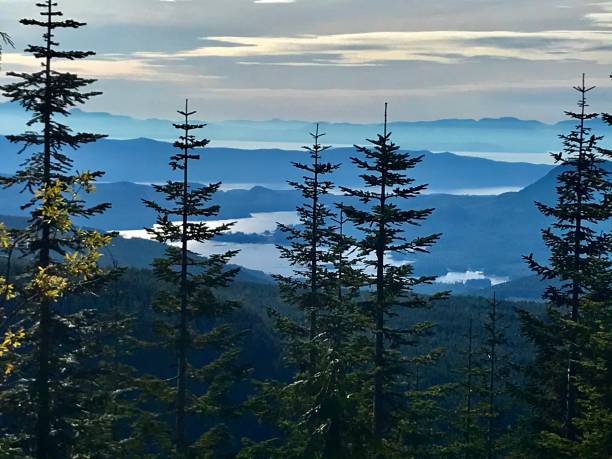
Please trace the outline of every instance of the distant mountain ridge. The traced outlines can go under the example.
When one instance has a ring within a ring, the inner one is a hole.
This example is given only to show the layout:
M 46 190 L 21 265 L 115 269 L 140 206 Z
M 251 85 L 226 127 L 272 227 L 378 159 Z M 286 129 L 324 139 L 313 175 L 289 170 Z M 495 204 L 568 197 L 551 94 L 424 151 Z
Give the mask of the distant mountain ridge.
M 413 150 L 533 153 L 541 153 L 561 148 L 558 134 L 566 131 L 572 122 L 566 121 L 550 124 L 534 120 L 522 120 L 510 117 L 475 119 L 445 119 L 433 121 L 399 121 L 390 123 L 390 128 L 394 133 L 394 140 L 404 147 Z M 308 134 L 313 128 L 315 122 L 301 121 L 269 120 L 264 121 L 230 120 L 209 123 L 205 135 L 219 144 L 226 142 L 280 142 L 301 144 L 310 140 Z M 85 112 L 75 108 L 72 112 L 71 125 L 76 130 L 84 130 L 104 133 L 116 139 L 152 138 L 166 140 L 175 139 L 176 133 L 172 126 L 172 120 L 156 119 L 141 119 L 101 112 Z M 324 141 L 337 146 L 359 144 L 381 132 L 381 125 L 377 123 L 363 124 L 332 122 L 321 122 L 321 129 L 327 133 Z M 11 103 L 1 103 L 0 108 L 0 135 L 18 132 L 24 128 L 27 117 L 21 108 Z M 606 135 L 612 134 L 612 129 L 603 123 L 596 122 L 591 125 L 600 133 Z M 204 118 L 207 107 L 199 107 L 201 113 Z M 169 117 L 174 115 L 169 109 Z
M 532 252 L 540 259 L 546 259 L 547 251 L 541 240 L 540 230 L 549 224 L 548 220 L 538 212 L 533 201 L 552 203 L 555 198 L 555 180 L 559 170 L 555 169 L 532 185 L 519 192 L 507 193 L 497 196 L 456 196 L 443 194 L 423 195 L 405 204 L 413 208 L 434 208 L 436 212 L 420 227 L 406 229 L 409 236 L 442 232 L 443 236 L 430 255 L 406 256 L 409 260 L 415 261 L 418 272 L 443 275 L 449 272 L 481 271 L 488 274 L 516 278 L 526 276 L 529 272 L 521 257 Z M 110 202 L 113 206 L 105 215 L 88 220 L 78 220 L 78 224 L 105 229 L 138 229 L 151 226 L 155 220 L 155 215 L 142 205 L 141 199 L 159 199 L 151 186 L 121 182 L 99 184 L 96 193 L 87 200 L 91 203 Z M 300 196 L 295 190 L 273 190 L 258 186 L 248 190 L 231 190 L 219 192 L 213 201 L 221 206 L 220 219 L 232 219 L 246 217 L 255 212 L 293 211 L 297 205 L 303 203 Z M 0 190 L 0 207 L 7 215 L 25 215 L 19 205 L 25 201 L 16 189 Z M 325 201 L 329 205 L 341 201 L 348 203 L 350 199 L 337 196 L 328 196 Z
M 471 158 L 450 153 L 435 153 L 420 151 L 413 154 L 425 156 L 423 163 L 411 173 L 418 182 L 429 184 L 431 191 L 446 192 L 456 189 L 466 189 L 508 187 L 520 188 L 533 183 L 551 170 L 553 166 L 522 163 L 507 163 L 478 158 Z M 291 164 L 295 161 L 303 161 L 308 158 L 305 151 L 270 149 L 247 150 L 209 147 L 201 153 L 203 159 L 192 166 L 191 175 L 193 182 L 215 182 L 251 184 L 264 184 L 271 188 L 286 188 L 286 181 L 300 178 L 301 174 Z M 167 180 L 170 173 L 167 160 L 175 151 L 171 143 L 147 139 L 119 140 L 106 139 L 96 143 L 86 145 L 70 155 L 75 159 L 75 167 L 80 170 L 104 170 L 106 174 L 103 180 L 113 182 L 157 183 Z M 343 165 L 333 178 L 337 184 L 357 186 L 360 182 L 358 169 L 352 164 L 351 157 L 355 155 L 355 148 L 336 148 L 323 153 L 324 160 Z M 5 137 L 0 137 L 0 172 L 10 174 L 17 170 L 22 160 L 16 153 L 20 147 L 8 143 Z
M 534 203 L 538 201 L 550 204 L 554 203 L 556 178 L 561 169 L 556 168 L 536 182 L 520 191 L 507 193 L 497 196 L 461 196 L 441 194 L 422 195 L 402 205 L 411 208 L 435 208 L 431 217 L 418 228 L 407 227 L 407 237 L 441 232 L 443 236 L 428 255 L 406 255 L 403 259 L 412 261 L 418 273 L 438 275 L 442 276 L 449 272 L 477 271 L 494 276 L 506 276 L 513 280 L 531 275 L 522 257 L 531 253 L 544 262 L 548 257 L 548 251 L 541 239 L 541 230 L 551 222 L 539 212 Z M 111 202 L 112 206 L 104 215 L 88 220 L 78 220 L 77 224 L 106 230 L 139 229 L 151 226 L 155 221 L 155 214 L 142 205 L 141 199 L 159 199 L 151 186 L 126 182 L 98 184 L 96 193 L 87 199 L 89 203 Z M 213 201 L 221 206 L 220 220 L 247 217 L 253 213 L 293 211 L 303 200 L 295 190 L 274 190 L 259 186 L 246 190 L 231 190 L 219 192 Z M 161 252 L 160 246 L 152 242 L 135 240 L 131 243 L 124 239 L 119 239 L 112 250 L 133 266 L 147 266 L 153 254 Z M 19 208 L 26 198 L 17 189 L 0 190 L 0 206 L 3 214 L 24 216 L 26 212 Z M 541 286 L 533 281 L 521 281 L 500 289 L 500 295 L 511 297 L 535 297 L 541 292 Z M 222 239 L 229 242 L 281 242 L 276 233 L 261 241 L 249 241 L 249 235 L 239 234 Z M 324 200 L 327 205 L 342 201 L 346 204 L 350 202 L 349 197 L 329 196 Z M 474 285 L 469 290 L 474 293 L 481 287 Z M 604 226 L 606 231 L 610 231 L 611 221 Z M 607 168 L 612 173 L 612 164 L 608 163 Z M 493 293 L 489 289 L 481 294 Z

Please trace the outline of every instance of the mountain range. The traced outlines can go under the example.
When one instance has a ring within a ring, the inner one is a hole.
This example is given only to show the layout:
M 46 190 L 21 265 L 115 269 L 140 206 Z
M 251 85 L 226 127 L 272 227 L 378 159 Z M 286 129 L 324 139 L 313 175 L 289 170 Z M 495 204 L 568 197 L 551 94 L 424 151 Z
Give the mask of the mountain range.
M 411 150 L 531 153 L 543 153 L 560 148 L 559 134 L 567 131 L 571 127 L 572 121 L 549 124 L 533 120 L 523 120 L 507 117 L 503 118 L 467 119 L 451 119 L 411 122 L 403 121 L 390 123 L 389 127 L 394 134 L 395 142 Z M 314 121 L 269 120 L 261 121 L 230 120 L 209 123 L 205 136 L 214 140 L 213 145 L 227 145 L 232 142 L 259 143 L 269 142 L 278 144 L 289 143 L 301 145 L 310 141 L 308 133 L 314 129 Z M 143 119 L 100 112 L 88 112 L 74 109 L 71 118 L 71 126 L 76 130 L 104 133 L 115 139 L 149 138 L 167 140 L 177 138 L 171 120 L 161 119 Z M 324 141 L 336 146 L 359 144 L 381 132 L 381 124 L 321 123 L 321 130 L 327 133 Z M 16 133 L 24 129 L 28 115 L 19 107 L 9 102 L 0 104 L 0 134 Z M 595 120 L 591 125 L 600 134 L 611 136 L 612 128 Z M 206 107 L 200 107 L 200 114 L 206 114 Z M 169 112 L 169 118 L 175 115 Z
M 428 183 L 431 191 L 440 192 L 457 191 L 466 193 L 473 189 L 475 193 L 480 189 L 497 188 L 519 188 L 529 185 L 550 171 L 553 166 L 524 163 L 509 163 L 461 156 L 450 153 L 433 153 L 421 151 L 413 154 L 425 156 L 422 165 L 410 172 L 418 183 Z M 270 149 L 247 150 L 227 148 L 207 148 L 201 152 L 202 161 L 193 162 L 189 172 L 193 182 L 215 182 L 221 180 L 227 184 L 242 187 L 263 184 L 271 188 L 287 188 L 286 181 L 300 179 L 301 173 L 293 167 L 292 162 L 307 161 L 309 156 L 303 151 Z M 114 182 L 126 181 L 138 183 L 161 183 L 174 175 L 168 165 L 169 157 L 176 152 L 172 144 L 148 139 L 116 140 L 107 139 L 96 143 L 85 145 L 77 151 L 71 153 L 77 170 L 102 170 L 106 172 L 103 181 Z M 357 186 L 360 182 L 359 171 L 349 159 L 356 154 L 354 148 L 334 148 L 322 154 L 325 161 L 341 164 L 341 168 L 334 174 L 334 180 L 338 185 Z M 23 158 L 16 154 L 20 148 L 0 136 L 0 173 L 11 174 L 17 170 Z
M 540 229 L 551 223 L 537 211 L 534 201 L 552 203 L 555 198 L 555 180 L 559 170 L 549 165 L 505 162 L 420 150 L 411 153 L 423 156 L 423 163 L 409 173 L 419 183 L 429 183 L 429 192 L 405 204 L 415 208 L 432 208 L 436 211 L 421 227 L 408 228 L 407 237 L 439 232 L 444 235 L 429 255 L 407 255 L 403 259 L 413 262 L 417 273 L 441 275 L 451 272 L 481 271 L 491 276 L 507 277 L 526 286 L 520 279 L 530 274 L 521 257 L 532 252 L 542 260 L 548 256 L 540 237 Z M 107 213 L 89 220 L 78 220 L 78 224 L 106 230 L 132 230 L 151 226 L 155 220 L 154 213 L 142 205 L 142 199 L 158 199 L 151 184 L 175 179 L 168 166 L 168 159 L 175 151 L 169 142 L 141 138 L 121 140 L 122 135 L 151 134 L 162 139 L 175 134 L 166 120 L 141 120 L 102 113 L 90 113 L 74 110 L 71 124 L 78 130 L 91 130 L 111 133 L 111 138 L 87 145 L 72 154 L 77 170 L 93 169 L 105 171 L 104 182 L 98 184 L 95 194 L 87 198 L 89 204 L 108 202 L 113 206 Z M 224 181 L 226 187 L 215 196 L 215 203 L 221 206 L 220 219 L 246 218 L 255 213 L 293 211 L 301 202 L 301 195 L 287 187 L 286 180 L 300 180 L 300 174 L 291 163 L 309 160 L 306 152 L 297 150 L 263 149 L 248 150 L 232 148 L 209 147 L 202 152 L 202 160 L 193 164 L 190 175 L 195 183 Z M 497 145 L 490 151 L 506 151 L 514 141 L 514 151 L 542 151 L 538 141 L 557 142 L 556 134 L 569 128 L 567 122 L 551 124 L 505 118 L 478 120 L 447 120 L 411 123 L 393 123 L 391 127 L 402 136 L 414 137 L 436 149 L 434 139 L 456 145 L 476 138 L 481 145 L 489 136 L 496 139 Z M 234 121 L 212 124 L 205 135 L 216 138 L 270 139 L 288 141 L 307 140 L 311 123 L 273 120 L 264 122 Z M 158 244 L 143 240 L 116 239 L 112 256 L 131 266 L 146 267 L 164 248 Z M 360 186 L 359 170 L 350 161 L 356 152 L 352 146 L 326 150 L 324 160 L 343 165 L 333 177 L 337 185 Z M 322 127 L 332 133 L 325 139 L 335 144 L 351 137 L 352 141 L 374 134 L 381 128 L 377 125 L 327 124 Z M 27 213 L 20 208 L 26 198 L 16 189 L 2 189 L 0 193 L 1 214 L 22 218 Z M 15 154 L 19 148 L 0 136 L 0 173 L 13 174 L 24 159 Z M 12 104 L 0 104 L 0 132 L 16 132 L 19 122 L 25 122 L 25 115 Z M 222 239 L 227 242 L 278 243 L 283 236 L 273 232 L 269 234 L 229 234 Z M 326 198 L 327 205 L 349 200 L 337 194 Z M 474 281 L 466 290 L 486 290 L 486 286 Z M 526 288 L 534 292 L 533 279 Z M 265 279 L 265 275 L 257 274 L 254 278 Z M 530 149 L 522 147 L 528 144 L 537 146 Z M 505 189 L 516 190 L 495 195 Z
M 415 208 L 433 208 L 436 212 L 420 227 L 407 229 L 407 237 L 440 232 L 443 236 L 430 255 L 411 255 L 404 258 L 414 261 L 418 272 L 443 275 L 449 272 L 482 271 L 488 274 L 516 278 L 530 274 L 521 257 L 532 252 L 544 260 L 548 253 L 540 239 L 540 230 L 549 223 L 536 209 L 534 201 L 552 203 L 555 198 L 555 180 L 559 169 L 555 169 L 531 185 L 518 192 L 505 193 L 498 196 L 460 196 L 444 194 L 423 195 L 411 200 L 406 204 Z M 159 199 L 151 186 L 125 182 L 99 184 L 97 192 L 89 199 L 90 203 L 109 202 L 114 206 L 105 214 L 90 220 L 83 220 L 76 223 L 107 230 L 138 229 L 154 224 L 155 215 L 141 204 L 141 199 Z M 302 200 L 295 190 L 274 190 L 258 186 L 247 190 L 229 190 L 218 193 L 214 201 L 223 208 L 219 218 L 226 219 L 246 217 L 255 212 L 293 211 Z M 7 215 L 26 215 L 19 205 L 25 200 L 16 189 L 0 190 L 0 206 Z M 329 205 L 339 201 L 349 202 L 347 198 L 331 195 L 326 200 Z M 244 235 L 237 235 L 236 242 L 245 242 Z

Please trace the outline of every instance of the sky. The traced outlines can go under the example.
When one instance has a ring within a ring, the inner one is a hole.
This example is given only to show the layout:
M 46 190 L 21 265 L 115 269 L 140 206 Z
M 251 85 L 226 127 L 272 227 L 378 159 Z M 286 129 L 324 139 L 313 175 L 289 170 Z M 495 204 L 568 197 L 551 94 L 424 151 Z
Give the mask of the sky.
M 89 23 L 78 31 L 60 31 L 57 37 L 64 48 L 96 50 L 97 56 L 78 63 L 63 63 L 59 68 L 100 79 L 95 88 L 105 92 L 83 109 L 142 117 L 171 118 L 187 96 L 205 119 L 288 119 L 318 121 L 370 122 L 380 120 L 385 100 L 390 103 L 390 117 L 395 120 L 421 120 L 512 116 L 550 122 L 562 119 L 564 110 L 572 108 L 577 95 L 571 89 L 585 72 L 590 83 L 598 86 L 592 107 L 599 112 L 612 109 L 612 1 L 564 0 L 107 0 L 58 0 L 65 16 Z M 22 51 L 28 43 L 37 44 L 41 40 L 38 28 L 19 25 L 18 18 L 37 16 L 34 0 L 0 0 L 0 30 L 12 34 L 17 49 L 4 49 L 0 82 L 8 81 L 3 72 L 35 70 L 37 64 Z

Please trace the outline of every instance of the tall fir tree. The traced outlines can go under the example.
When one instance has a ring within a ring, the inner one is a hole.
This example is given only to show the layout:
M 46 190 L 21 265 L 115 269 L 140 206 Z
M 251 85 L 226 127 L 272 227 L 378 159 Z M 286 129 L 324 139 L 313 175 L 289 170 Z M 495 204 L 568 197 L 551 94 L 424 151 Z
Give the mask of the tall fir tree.
M 410 369 L 411 357 L 406 355 L 407 347 L 414 346 L 420 337 L 431 333 L 432 325 L 423 323 L 405 327 L 395 327 L 392 322 L 399 308 L 412 308 L 427 307 L 431 300 L 414 294 L 413 287 L 434 282 L 435 278 L 430 276 L 415 276 L 411 264 L 394 265 L 391 261 L 392 254 L 425 253 L 440 237 L 439 233 L 408 240 L 404 232 L 408 226 L 417 226 L 431 215 L 434 209 L 401 209 L 400 204 L 426 191 L 427 185 L 414 185 L 414 180 L 406 175 L 406 171 L 417 166 L 422 160 L 421 156 L 413 157 L 391 141 L 391 133 L 387 131 L 387 105 L 385 105 L 384 133 L 373 140 L 368 140 L 374 148 L 354 146 L 362 156 L 352 158 L 353 163 L 364 172 L 361 176 L 365 186 L 361 189 L 342 188 L 346 195 L 358 199 L 364 206 L 347 205 L 343 207 L 347 216 L 363 235 L 358 244 L 369 272 L 368 283 L 374 286 L 373 296 L 366 310 L 369 321 L 369 328 L 374 338 L 371 347 L 373 351 L 371 419 L 371 427 L 377 453 L 381 454 L 391 446 L 388 441 L 392 430 L 407 411 L 405 388 Z
M 220 206 L 209 204 L 222 183 L 216 183 L 201 187 L 193 187 L 188 180 L 191 163 L 201 158 L 194 152 L 208 146 L 209 140 L 196 138 L 193 132 L 206 126 L 190 120 L 196 111 L 190 111 L 187 100 L 184 110 L 178 111 L 184 121 L 173 126 L 182 133 L 174 145 L 179 152 L 169 159 L 172 170 L 181 172 L 181 181 L 169 181 L 163 185 L 153 185 L 156 191 L 164 195 L 167 206 L 145 199 L 145 205 L 158 213 L 156 225 L 147 231 L 158 241 L 169 245 L 163 258 L 154 261 L 154 272 L 164 287 L 152 306 L 159 317 L 154 328 L 161 340 L 161 344 L 176 356 L 177 372 L 175 378 L 144 377 L 142 381 L 145 392 L 162 405 L 169 405 L 174 421 L 173 429 L 163 428 L 164 416 L 154 413 L 149 424 L 158 426 L 155 434 L 160 438 L 165 430 L 174 432 L 167 440 L 156 439 L 160 445 L 172 445 L 170 454 L 175 454 L 179 457 L 222 457 L 234 448 L 226 423 L 238 413 L 239 405 L 231 390 L 248 375 L 248 370 L 240 361 L 240 332 L 234 331 L 226 319 L 240 307 L 237 303 L 219 298 L 218 290 L 228 287 L 238 273 L 238 269 L 229 267 L 228 263 L 238 252 L 233 251 L 212 255 L 204 259 L 190 252 L 189 245 L 195 243 L 205 243 L 229 230 L 233 224 L 212 225 L 203 221 L 219 214 Z M 197 415 L 204 421 L 196 425 L 193 419 Z
M 367 328 L 367 316 L 363 314 L 361 289 L 366 284 L 366 278 L 359 267 L 363 262 L 357 251 L 357 241 L 348 234 L 349 221 L 344 213 L 342 204 L 337 204 L 337 214 L 330 219 L 333 225 L 329 240 L 328 252 L 330 256 L 328 276 L 329 302 L 322 316 L 319 340 L 322 346 L 319 374 L 320 378 L 317 405 L 319 415 L 311 425 L 316 429 L 317 424 L 326 427 L 325 436 L 322 440 L 323 449 L 320 458 L 340 459 L 346 457 L 361 458 L 367 455 L 367 446 L 372 436 L 367 422 L 368 414 L 367 367 L 368 355 L 362 351 L 368 347 L 368 342 L 365 332 Z
M 599 380 L 603 385 L 598 388 L 609 394 L 610 376 L 589 381 L 589 357 L 596 355 L 589 350 L 599 337 L 601 321 L 609 314 L 611 286 L 610 252 L 612 247 L 610 234 L 605 232 L 603 224 L 612 216 L 611 182 L 608 178 L 610 152 L 596 146 L 602 138 L 593 134 L 587 124 L 599 116 L 588 112 L 587 94 L 595 88 L 587 87 L 583 76 L 582 84 L 574 88 L 580 95 L 577 112 L 567 112 L 568 117 L 576 121 L 576 126 L 568 135 L 561 135 L 565 150 L 552 156 L 560 167 L 557 179 L 557 203 L 553 206 L 537 202 L 539 210 L 554 221 L 552 226 L 543 230 L 543 238 L 551 253 L 548 266 L 538 263 L 532 255 L 526 257 L 529 266 L 546 281 L 556 281 L 546 291 L 545 295 L 548 305 L 544 319 L 523 311 L 520 315 L 525 336 L 535 345 L 535 361 L 527 370 L 528 383 L 523 395 L 535 413 L 532 420 L 534 448 L 529 454 L 539 457 L 572 457 L 576 446 L 591 435 L 585 427 L 586 405 L 597 387 L 593 385 Z M 609 398 L 602 406 L 610 413 Z M 604 371 L 609 376 L 609 368 Z
M 20 186 L 32 196 L 23 207 L 30 211 L 30 221 L 23 235 L 27 245 L 24 249 L 27 259 L 35 262 L 21 278 L 19 296 L 14 305 L 14 326 L 25 329 L 27 342 L 16 361 L 14 370 L 0 399 L 2 407 L 2 449 L 15 457 L 34 456 L 41 459 L 71 456 L 87 450 L 87 444 L 77 441 L 99 427 L 102 414 L 94 401 L 104 389 L 97 384 L 96 378 L 100 371 L 98 359 L 102 351 L 99 337 L 108 330 L 95 311 L 82 306 L 67 308 L 64 303 L 67 296 L 78 295 L 83 299 L 92 294 L 106 282 L 108 275 L 98 267 L 99 249 L 110 241 L 110 236 L 95 231 L 75 227 L 71 219 L 89 217 L 105 212 L 108 204 L 87 207 L 82 195 L 94 191 L 94 181 L 102 176 L 101 172 L 72 173 L 72 160 L 66 151 L 100 139 L 102 135 L 74 132 L 59 119 L 68 116 L 70 109 L 87 101 L 100 93 L 84 90 L 96 80 L 80 78 L 76 74 L 56 71 L 54 63 L 61 59 L 80 60 L 95 54 L 88 51 L 61 51 L 54 34 L 61 29 L 78 29 L 86 24 L 69 19 L 64 19 L 55 2 L 46 0 L 36 4 L 41 10 L 42 19 L 22 19 L 21 24 L 40 27 L 44 30 L 42 45 L 29 45 L 26 51 L 42 61 L 42 70 L 32 73 L 8 73 L 19 81 L 2 86 L 5 97 L 33 113 L 28 125 L 32 129 L 20 135 L 7 136 L 10 142 L 22 145 L 21 153 L 29 154 L 20 170 L 12 177 L 1 178 L 4 186 Z
M 363 457 L 363 437 L 367 432 L 363 427 L 359 392 L 362 386 L 358 370 L 362 349 L 359 337 L 361 316 L 355 304 L 361 284 L 360 274 L 351 267 L 351 255 L 353 240 L 344 233 L 346 220 L 342 213 L 336 217 L 324 201 L 334 186 L 327 177 L 339 167 L 323 160 L 322 155 L 329 147 L 321 145 L 319 126 L 311 135 L 314 141 L 312 146 L 303 147 L 312 160 L 308 163 L 294 163 L 295 167 L 305 174 L 300 182 L 294 181 L 288 182 L 302 194 L 304 202 L 297 209 L 300 220 L 300 226 L 279 226 L 289 241 L 289 246 L 278 246 L 282 257 L 289 260 L 294 269 L 293 276 L 277 276 L 283 298 L 294 309 L 288 314 L 275 310 L 270 311 L 284 343 L 286 364 L 294 374 L 289 384 L 279 381 L 262 384 L 260 394 L 256 397 L 261 415 L 282 428 L 284 438 L 277 442 L 252 445 L 244 450 L 241 457 L 279 457 L 324 458 Z
M 280 232 L 285 233 L 289 246 L 278 245 L 281 258 L 288 260 L 295 269 L 293 276 L 277 276 L 284 300 L 302 310 L 306 320 L 303 346 L 294 346 L 297 351 L 299 347 L 307 351 L 303 356 L 294 356 L 294 364 L 299 368 L 311 373 L 315 371 L 317 358 L 314 342 L 318 331 L 317 326 L 320 311 L 326 308 L 329 299 L 325 281 L 327 269 L 327 265 L 330 261 L 328 254 L 329 238 L 333 231 L 330 220 L 332 213 L 322 200 L 324 196 L 328 195 L 333 187 L 333 183 L 327 177 L 340 166 L 322 161 L 322 154 L 331 147 L 321 145 L 320 140 L 325 135 L 319 132 L 319 125 L 317 124 L 315 133 L 311 133 L 314 142 L 312 146 L 303 147 L 310 157 L 311 163 L 294 162 L 293 166 L 304 174 L 302 182 L 290 181 L 289 185 L 301 193 L 304 203 L 296 208 L 300 222 L 300 226 L 279 225 Z

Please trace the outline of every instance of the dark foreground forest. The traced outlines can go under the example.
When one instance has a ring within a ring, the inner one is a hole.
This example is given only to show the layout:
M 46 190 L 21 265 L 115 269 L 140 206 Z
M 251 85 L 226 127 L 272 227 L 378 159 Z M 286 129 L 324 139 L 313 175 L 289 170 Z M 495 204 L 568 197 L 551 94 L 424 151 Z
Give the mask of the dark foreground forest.
M 366 141 L 357 138 L 352 162 L 360 171 L 361 186 L 340 188 L 336 205 L 328 205 L 340 165 L 329 162 L 323 134 L 315 125 L 301 162 L 293 163 L 302 178 L 289 183 L 304 198 L 297 208 L 300 224 L 278 226 L 284 237 L 277 250 L 295 268 L 292 276 L 276 276 L 274 283 L 245 275 L 232 262 L 234 251 L 199 257 L 189 247 L 224 236 L 233 225 L 205 223 L 221 211 L 214 198 L 222 183 L 195 185 L 190 180 L 190 167 L 206 153 L 205 127 L 187 101 L 178 101 L 176 153 L 168 159 L 168 182 L 154 186 L 159 198 L 142 202 L 158 216 L 147 231 L 154 240 L 165 245 L 163 254 L 147 269 L 138 270 L 100 261 L 115 234 L 73 224 L 75 220 L 104 214 L 111 204 L 88 206 L 83 196 L 95 193 L 95 182 L 103 178 L 103 171 L 76 171 L 72 164 L 80 146 L 98 141 L 104 135 L 70 130 L 70 110 L 101 94 L 91 89 L 94 80 L 58 70 L 57 61 L 87 59 L 93 52 L 63 50 L 59 43 L 63 29 L 81 29 L 85 24 L 64 17 L 53 0 L 43 0 L 35 6 L 41 14 L 20 23 L 41 29 L 43 41 L 25 50 L 41 62 L 40 71 L 29 73 L 9 72 L 10 82 L 0 88 L 5 97 L 24 108 L 32 118 L 27 130 L 7 137 L 13 147 L 1 155 L 21 155 L 23 163 L 17 174 L 0 177 L 2 186 L 18 188 L 30 218 L 26 224 L 5 224 L 0 234 L 3 251 L 0 311 L 0 458 L 563 458 L 612 458 L 612 237 L 607 230 L 612 212 L 612 185 L 607 162 L 612 155 L 589 125 L 597 118 L 612 123 L 612 115 L 589 113 L 588 97 L 597 97 L 584 78 L 576 88 L 578 108 L 567 114 L 576 127 L 562 136 L 564 150 L 553 155 L 558 167 L 555 205 L 533 203 L 551 222 L 540 234 L 550 253 L 548 261 L 518 253 L 547 289 L 541 303 L 417 293 L 437 280 L 410 263 L 393 263 L 393 255 L 428 254 L 444 234 L 409 235 L 436 211 L 409 205 L 428 188 L 410 177 L 423 158 L 406 152 L 393 142 L 385 104 L 383 130 Z M 1 35 L 5 46 L 12 46 L 9 36 Z

